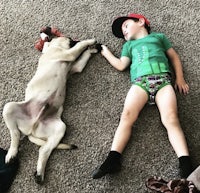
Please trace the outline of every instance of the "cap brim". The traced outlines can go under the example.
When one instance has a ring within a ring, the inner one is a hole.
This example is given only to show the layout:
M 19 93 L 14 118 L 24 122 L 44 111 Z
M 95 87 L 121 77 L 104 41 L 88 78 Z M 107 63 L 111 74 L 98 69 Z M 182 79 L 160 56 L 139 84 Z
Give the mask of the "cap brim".
M 122 32 L 122 25 L 125 20 L 129 19 L 129 17 L 120 17 L 116 19 L 115 19 L 112 25 L 112 31 L 115 36 L 119 38 L 124 38 L 124 36 Z

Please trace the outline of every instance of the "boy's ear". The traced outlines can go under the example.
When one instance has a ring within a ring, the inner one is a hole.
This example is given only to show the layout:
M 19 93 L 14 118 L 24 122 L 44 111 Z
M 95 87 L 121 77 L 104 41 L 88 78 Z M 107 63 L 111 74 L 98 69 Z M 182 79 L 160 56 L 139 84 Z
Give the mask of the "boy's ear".
M 142 26 L 146 25 L 145 24 L 145 22 L 144 18 L 140 18 L 139 21 L 139 22 L 141 25 Z

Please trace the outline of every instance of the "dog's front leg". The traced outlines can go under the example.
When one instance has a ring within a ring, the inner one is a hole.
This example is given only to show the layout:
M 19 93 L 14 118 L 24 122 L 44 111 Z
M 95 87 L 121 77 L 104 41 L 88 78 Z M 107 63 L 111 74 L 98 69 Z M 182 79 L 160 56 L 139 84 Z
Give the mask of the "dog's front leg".
M 81 73 L 85 67 L 92 54 L 92 53 L 96 53 L 99 51 L 96 49 L 87 49 L 87 50 L 83 52 L 83 53 L 80 57 L 74 64 L 72 67 L 71 71 L 70 72 L 71 74 L 76 73 Z
M 20 139 L 20 132 L 17 125 L 17 116 L 19 113 L 19 108 L 18 104 L 14 102 L 10 102 L 5 105 L 3 111 L 3 117 L 7 127 L 8 127 L 9 131 L 10 131 L 11 141 L 10 147 L 6 156 L 5 161 L 7 163 L 8 163 L 17 156 L 19 143 Z
M 67 53 L 66 57 L 66 61 L 69 61 L 69 58 L 71 59 L 70 61 L 75 61 L 79 56 L 87 47 L 95 44 L 96 42 L 96 40 L 94 39 L 87 39 L 89 40 L 84 40 L 79 42 L 73 47 L 66 51 Z

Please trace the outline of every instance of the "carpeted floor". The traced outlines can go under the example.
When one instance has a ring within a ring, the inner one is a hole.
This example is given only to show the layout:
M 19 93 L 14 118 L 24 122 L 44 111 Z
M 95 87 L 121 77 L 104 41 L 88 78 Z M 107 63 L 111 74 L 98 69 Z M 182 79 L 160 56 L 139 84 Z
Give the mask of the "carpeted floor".
M 67 134 L 62 141 L 76 144 L 79 148 L 73 151 L 55 150 L 49 160 L 46 170 L 45 183 L 41 186 L 35 183 L 33 176 L 35 171 L 39 148 L 26 138 L 22 139 L 19 151 L 20 168 L 9 192 L 36 193 L 141 193 L 149 192 L 145 186 L 145 180 L 152 175 L 157 175 L 166 179 L 179 178 L 177 158 L 167 138 L 167 133 L 160 121 L 159 113 L 156 106 L 146 106 L 133 128 L 133 135 L 123 155 L 123 168 L 119 174 L 107 176 L 98 180 L 91 179 L 91 172 L 105 159 L 110 148 L 123 106 L 125 97 L 130 87 L 129 71 L 119 72 L 112 67 L 101 55 L 101 53 L 93 56 L 82 74 L 74 75 L 68 80 L 66 101 L 64 107 L 63 119 L 67 126 Z M 153 31 L 163 32 L 169 37 L 180 56 L 183 64 L 185 77 L 190 85 L 190 94 L 184 97 L 177 93 L 180 120 L 187 139 L 194 165 L 200 165 L 200 153 L 199 149 L 200 143 L 199 99 L 200 91 L 199 42 L 200 3 L 196 0 L 188 0 L 184 1 L 172 0 L 165 1 L 161 0 L 150 1 L 138 0 L 86 0 L 82 1 L 68 0 L 32 0 L 28 1 L 22 0 L 1 0 L 0 9 L 0 37 L 1 43 L 0 54 L 0 112 L 1 116 L 0 143 L 1 148 L 8 149 L 10 144 L 10 136 L 2 118 L 2 111 L 5 104 L 10 101 L 19 101 L 24 99 L 24 92 L 26 85 L 35 72 L 40 54 L 34 47 L 34 43 L 39 37 L 39 32 L 42 26 L 53 26 L 58 28 L 67 36 L 81 40 L 95 37 L 98 42 L 105 44 L 119 57 L 123 41 L 113 37 L 111 30 L 111 24 L 114 18 L 132 12 L 142 13 L 150 20 Z

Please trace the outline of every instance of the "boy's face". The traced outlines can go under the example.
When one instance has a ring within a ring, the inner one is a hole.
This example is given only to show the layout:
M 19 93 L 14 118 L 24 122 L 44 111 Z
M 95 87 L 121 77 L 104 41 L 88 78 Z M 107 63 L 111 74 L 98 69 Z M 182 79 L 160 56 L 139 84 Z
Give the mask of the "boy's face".
M 128 19 L 124 21 L 122 25 L 122 30 L 124 37 L 126 41 L 134 39 L 136 39 L 138 34 L 140 31 L 140 26 L 139 22 L 135 22 L 135 21 L 131 19 Z

